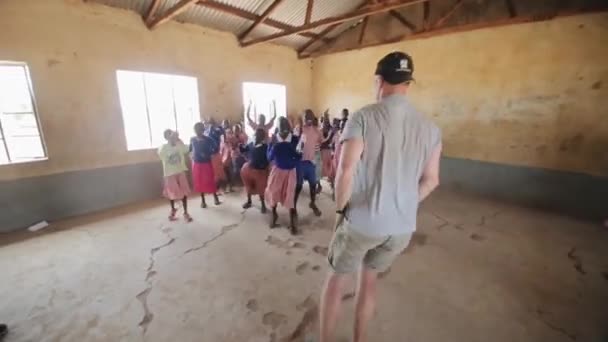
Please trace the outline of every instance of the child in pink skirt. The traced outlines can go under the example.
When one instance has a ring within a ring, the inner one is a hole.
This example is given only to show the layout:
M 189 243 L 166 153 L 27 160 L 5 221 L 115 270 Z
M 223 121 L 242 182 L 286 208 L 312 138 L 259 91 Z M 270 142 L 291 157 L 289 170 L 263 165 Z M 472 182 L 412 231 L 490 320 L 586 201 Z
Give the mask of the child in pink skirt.
M 279 119 L 279 132 L 273 137 L 273 141 L 271 145 L 268 149 L 268 160 L 273 163 L 265 192 L 265 198 L 272 209 L 272 220 L 270 226 L 272 228 L 276 227 L 278 218 L 277 208 L 278 202 L 290 210 L 290 223 L 289 227 L 292 234 L 297 234 L 297 211 L 295 205 L 295 194 L 297 182 L 297 178 L 296 167 L 301 159 L 301 155 L 297 150 L 299 139 L 291 133 L 289 122 L 284 116 Z
M 201 122 L 194 124 L 194 129 L 196 136 L 191 138 L 190 145 L 190 151 L 192 154 L 192 179 L 195 192 L 201 193 L 201 208 L 207 208 L 205 194 L 213 194 L 216 206 L 221 204 L 217 194 L 217 184 L 212 163 L 212 160 L 215 149 L 215 141 L 211 138 L 204 134 L 205 130 L 205 125 Z
M 187 222 L 191 222 L 193 218 L 188 214 L 187 205 L 187 199 L 190 189 L 186 175 L 187 168 L 186 164 L 186 160 L 188 152 L 188 148 L 179 138 L 177 132 L 168 129 L 163 133 L 167 143 L 159 148 L 158 153 L 163 166 L 164 180 L 164 196 L 170 200 L 171 211 L 168 219 L 172 221 L 176 220 L 177 209 L 175 207 L 175 200 L 181 199 L 184 212 L 184 218 Z

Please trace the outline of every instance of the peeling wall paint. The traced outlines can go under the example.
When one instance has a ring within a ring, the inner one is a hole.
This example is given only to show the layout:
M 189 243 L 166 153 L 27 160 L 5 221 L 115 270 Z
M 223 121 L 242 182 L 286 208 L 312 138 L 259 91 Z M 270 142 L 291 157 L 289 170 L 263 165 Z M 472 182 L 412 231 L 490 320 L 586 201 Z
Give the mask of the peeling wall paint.
M 355 109 L 373 101 L 373 74 L 377 61 L 388 52 L 400 50 L 410 53 L 414 58 L 416 83 L 411 88 L 410 97 L 419 109 L 438 123 L 444 131 L 444 154 L 451 157 L 608 176 L 608 13 L 561 18 L 551 21 L 494 28 L 417 40 L 322 56 L 313 60 L 313 96 L 316 109 L 321 111 L 328 107 L 335 115 L 344 107 Z M 375 35 L 374 27 L 368 27 L 369 35 Z
M 0 166 L 0 180 L 6 180 L 64 172 L 147 162 L 157 160 L 154 150 L 127 152 L 115 75 L 116 69 L 122 69 L 190 75 L 198 78 L 201 115 L 237 119 L 242 113 L 241 85 L 245 80 L 286 84 L 289 114 L 309 106 L 311 97 L 311 60 L 297 60 L 296 52 L 288 48 L 267 44 L 241 49 L 232 34 L 205 29 L 194 25 L 169 22 L 152 31 L 148 30 L 137 13 L 79 0 L 2 0 L 0 4 L 0 60 L 24 61 L 29 64 L 41 122 L 50 160 L 16 165 Z

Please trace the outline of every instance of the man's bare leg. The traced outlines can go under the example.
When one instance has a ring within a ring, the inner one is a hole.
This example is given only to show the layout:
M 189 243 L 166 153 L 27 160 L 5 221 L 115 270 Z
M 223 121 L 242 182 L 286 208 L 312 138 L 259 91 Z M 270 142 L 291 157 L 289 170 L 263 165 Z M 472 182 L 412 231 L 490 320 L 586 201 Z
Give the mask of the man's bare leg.
M 363 267 L 360 273 L 358 281 L 357 288 L 355 315 L 354 342 L 365 342 L 367 334 L 367 326 L 374 314 L 376 305 L 376 294 L 377 272 L 371 269 Z
M 320 316 L 320 342 L 332 342 L 335 331 L 336 324 L 339 314 L 341 306 L 343 290 L 347 279 L 347 275 L 334 273 L 331 270 L 327 277 L 321 297 Z

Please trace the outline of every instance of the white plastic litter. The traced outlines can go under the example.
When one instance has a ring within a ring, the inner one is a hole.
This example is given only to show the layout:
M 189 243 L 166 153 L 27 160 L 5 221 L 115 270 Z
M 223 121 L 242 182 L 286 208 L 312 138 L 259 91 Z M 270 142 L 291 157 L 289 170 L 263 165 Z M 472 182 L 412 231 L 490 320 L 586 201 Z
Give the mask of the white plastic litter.
M 49 225 L 47 221 L 41 221 L 29 227 L 28 228 L 29 231 L 34 232 L 35 232 L 44 228 L 48 227 Z

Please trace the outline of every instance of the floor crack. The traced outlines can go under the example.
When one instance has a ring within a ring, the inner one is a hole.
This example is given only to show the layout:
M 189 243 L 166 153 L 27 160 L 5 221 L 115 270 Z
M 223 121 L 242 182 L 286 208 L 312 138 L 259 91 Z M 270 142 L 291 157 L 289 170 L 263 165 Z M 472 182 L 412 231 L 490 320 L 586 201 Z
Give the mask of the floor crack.
M 167 247 L 174 243 L 176 239 L 169 234 L 170 230 L 162 229 L 162 224 L 160 227 L 161 231 L 165 234 L 168 239 L 166 242 L 156 247 L 151 248 L 149 253 L 149 264 L 146 273 L 145 281 L 147 285 L 146 288 L 136 295 L 136 299 L 141 303 L 144 313 L 144 314 L 138 326 L 142 328 L 142 334 L 145 335 L 148 327 L 154 318 L 154 314 L 149 308 L 147 300 L 149 295 L 153 288 L 153 279 L 157 272 L 154 268 L 155 266 L 155 254 L 162 249 Z
M 540 309 L 537 309 L 536 312 L 540 321 L 544 323 L 546 326 L 555 331 L 567 337 L 571 340 L 576 341 L 577 337 L 575 333 L 568 332 L 567 330 L 561 327 L 557 326 L 544 318 L 548 313 Z
M 227 225 L 221 227 L 220 232 L 209 239 L 205 241 L 200 245 L 189 249 L 183 252 L 182 256 L 205 248 L 210 244 L 217 240 L 232 230 L 235 229 L 243 223 L 245 219 L 245 210 L 241 212 L 241 219 L 236 223 L 231 224 Z

